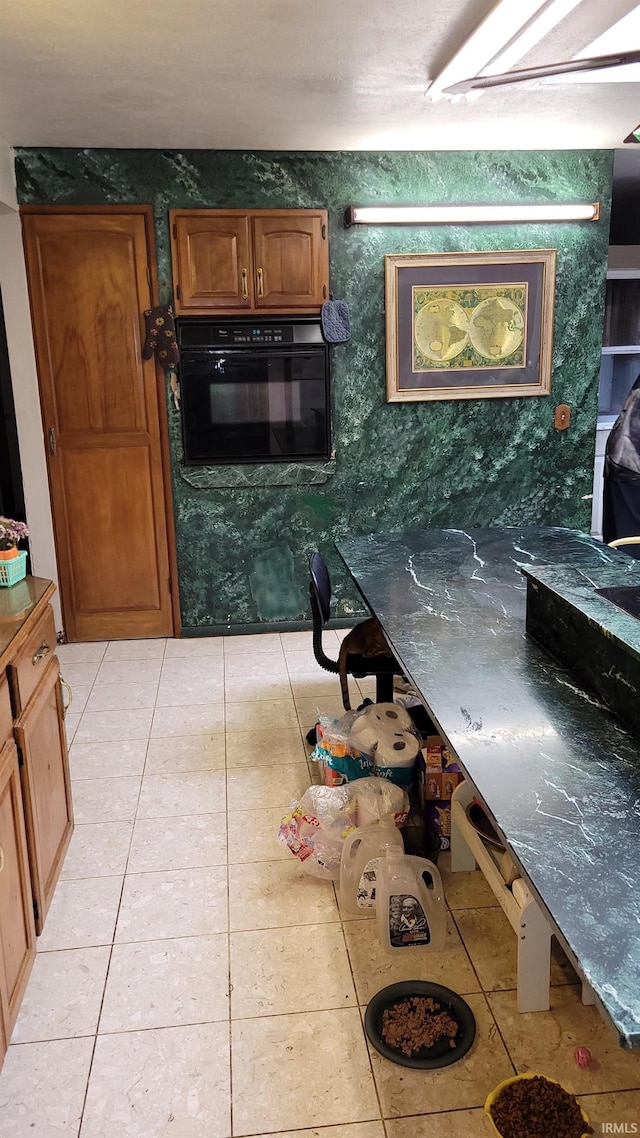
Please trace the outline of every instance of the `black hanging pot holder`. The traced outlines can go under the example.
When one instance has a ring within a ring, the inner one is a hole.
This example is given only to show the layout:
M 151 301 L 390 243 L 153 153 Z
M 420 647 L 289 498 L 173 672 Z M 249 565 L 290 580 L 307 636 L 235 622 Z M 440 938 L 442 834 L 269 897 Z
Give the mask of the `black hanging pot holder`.
M 337 300 L 328 300 L 321 307 L 321 320 L 323 336 L 327 343 L 342 343 L 350 340 L 351 334 L 349 308 L 345 301 Z

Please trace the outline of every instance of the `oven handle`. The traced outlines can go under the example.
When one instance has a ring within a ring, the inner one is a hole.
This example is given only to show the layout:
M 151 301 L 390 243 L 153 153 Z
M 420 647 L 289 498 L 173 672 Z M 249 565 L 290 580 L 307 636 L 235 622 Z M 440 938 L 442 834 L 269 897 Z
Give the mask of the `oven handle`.
M 279 345 L 276 351 L 272 345 L 258 345 L 252 349 L 245 346 L 232 346 L 221 348 L 183 348 L 180 353 L 182 361 L 189 358 L 200 359 L 208 357 L 227 356 L 254 358 L 259 354 L 266 353 L 275 357 L 294 355 L 322 354 L 327 346 L 323 344 L 299 345 Z

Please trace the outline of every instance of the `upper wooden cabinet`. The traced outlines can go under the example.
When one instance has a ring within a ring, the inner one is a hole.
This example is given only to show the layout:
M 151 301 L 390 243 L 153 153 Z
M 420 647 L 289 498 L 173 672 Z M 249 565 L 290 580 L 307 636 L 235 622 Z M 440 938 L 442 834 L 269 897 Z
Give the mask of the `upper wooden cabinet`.
M 170 214 L 175 310 L 179 315 L 233 314 L 239 311 L 300 312 L 316 312 L 329 296 L 327 224 L 327 212 L 320 210 L 172 210 Z

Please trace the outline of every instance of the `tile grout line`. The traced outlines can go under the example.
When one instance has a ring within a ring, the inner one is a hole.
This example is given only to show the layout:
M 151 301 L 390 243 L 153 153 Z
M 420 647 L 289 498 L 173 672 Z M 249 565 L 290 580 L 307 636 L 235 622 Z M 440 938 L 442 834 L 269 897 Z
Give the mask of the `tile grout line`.
M 135 808 L 133 814 L 131 830 L 122 879 L 122 884 L 114 921 L 113 930 L 105 978 L 96 1025 L 94 1040 L 80 1116 L 78 1132 L 78 1138 L 81 1138 L 90 1081 L 92 1073 L 99 1034 L 99 1030 L 109 978 L 117 928 L 127 876 L 127 870 L 135 828 L 136 816 L 141 793 L 153 721 L 153 714 L 155 714 L 155 701 L 154 710 L 151 719 L 138 791 Z M 165 639 L 162 657 L 163 662 L 166 651 L 166 639 Z M 156 688 L 156 698 L 159 685 L 159 678 Z
M 378 1105 L 379 1119 L 382 1123 L 386 1135 L 387 1131 L 384 1121 L 384 1112 L 373 1065 L 371 1051 L 369 1047 L 364 1026 L 364 1018 L 359 1011 L 362 1006 L 366 1009 L 367 1005 L 361 1005 L 357 986 L 355 973 L 345 929 L 345 922 L 340 914 L 339 895 L 339 887 L 334 882 L 333 887 L 345 951 L 352 981 L 362 1038 L 377 1104 Z
M 228 1105 L 229 1135 L 233 1135 L 233 1044 L 231 1007 L 233 986 L 232 981 L 231 934 L 231 899 L 229 865 L 229 827 L 230 823 L 228 805 L 227 731 L 227 707 L 226 692 L 227 664 L 226 641 L 223 636 L 223 716 L 225 728 L 224 740 L 225 808 L 226 838 L 226 866 L 225 871 L 227 911 L 227 927 L 226 931 L 227 953 L 227 1021 L 229 1097 Z

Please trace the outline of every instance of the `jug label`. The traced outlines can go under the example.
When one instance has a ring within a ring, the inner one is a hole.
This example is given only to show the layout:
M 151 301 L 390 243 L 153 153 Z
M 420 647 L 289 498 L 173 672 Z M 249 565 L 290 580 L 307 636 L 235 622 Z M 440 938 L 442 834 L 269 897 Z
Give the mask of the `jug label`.
M 391 947 L 405 947 L 427 945 L 431 939 L 428 921 L 423 907 L 418 899 L 410 894 L 398 894 L 389 896 L 389 930 Z
M 376 881 L 378 866 L 382 858 L 378 857 L 369 860 L 366 864 L 361 875 L 357 891 L 357 907 L 364 909 L 371 909 L 375 908 L 376 900 Z

